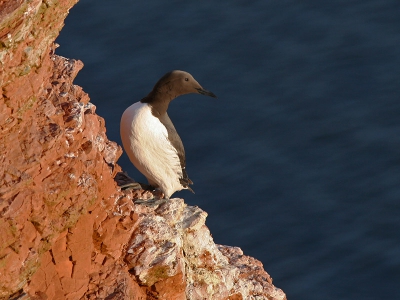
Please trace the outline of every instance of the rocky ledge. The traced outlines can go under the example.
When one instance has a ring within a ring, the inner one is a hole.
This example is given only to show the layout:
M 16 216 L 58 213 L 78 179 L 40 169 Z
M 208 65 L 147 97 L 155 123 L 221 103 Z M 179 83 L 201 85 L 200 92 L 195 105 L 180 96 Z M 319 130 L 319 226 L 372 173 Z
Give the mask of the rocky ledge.
M 80 61 L 56 56 L 54 41 L 62 27 L 69 10 L 77 0 L 18 0 L 13 1 L 0 1 L 0 83 L 2 90 L 0 97 L 0 299 L 286 299 L 284 292 L 273 286 L 270 276 L 264 271 L 261 263 L 255 259 L 244 255 L 239 248 L 214 244 L 205 222 L 207 214 L 198 207 L 187 206 L 182 199 L 174 199 L 153 207 L 135 205 L 133 199 L 146 197 L 146 191 L 120 191 L 114 179 L 121 169 L 116 162 L 122 152 L 117 144 L 107 139 L 104 120 L 95 113 L 96 109 L 83 89 L 73 84 L 73 80 L 83 65 Z

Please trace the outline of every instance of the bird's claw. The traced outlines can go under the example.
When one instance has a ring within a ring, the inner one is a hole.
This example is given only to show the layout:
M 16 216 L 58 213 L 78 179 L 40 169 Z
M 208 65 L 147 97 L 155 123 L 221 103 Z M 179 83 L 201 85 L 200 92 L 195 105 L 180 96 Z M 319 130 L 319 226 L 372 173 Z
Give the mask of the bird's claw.
M 140 199 L 139 199 L 133 202 L 136 204 L 144 205 L 149 207 L 153 207 L 164 203 L 168 201 L 168 199 L 161 199 L 153 198 L 148 200 Z

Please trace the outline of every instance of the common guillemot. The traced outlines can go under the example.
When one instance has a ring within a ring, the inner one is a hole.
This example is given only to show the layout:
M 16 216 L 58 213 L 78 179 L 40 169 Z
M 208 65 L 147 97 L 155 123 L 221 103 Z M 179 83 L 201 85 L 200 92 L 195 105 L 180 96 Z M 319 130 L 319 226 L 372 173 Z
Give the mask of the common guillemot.
M 156 84 L 151 92 L 140 101 L 135 103 L 126 109 L 122 116 L 120 126 L 120 133 L 123 146 L 130 160 L 137 169 L 147 178 L 149 185 L 162 191 L 166 200 L 175 192 L 184 189 L 188 189 L 193 192 L 189 185 L 193 184 L 186 171 L 185 151 L 181 140 L 174 126 L 167 113 L 169 103 L 178 96 L 191 93 L 197 93 L 216 98 L 212 92 L 206 90 L 194 79 L 192 75 L 184 71 L 174 70 L 164 75 Z

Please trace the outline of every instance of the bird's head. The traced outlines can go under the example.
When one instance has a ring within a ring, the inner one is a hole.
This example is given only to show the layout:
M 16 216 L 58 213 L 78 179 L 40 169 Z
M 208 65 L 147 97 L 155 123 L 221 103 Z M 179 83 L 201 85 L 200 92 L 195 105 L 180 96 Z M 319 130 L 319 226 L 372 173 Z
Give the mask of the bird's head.
M 192 93 L 197 93 L 208 96 L 216 98 L 215 94 L 209 91 L 204 89 L 193 77 L 190 73 L 183 71 L 178 70 L 174 70 L 166 74 L 158 81 L 152 91 L 158 91 L 156 92 L 170 95 L 171 100 L 181 95 Z

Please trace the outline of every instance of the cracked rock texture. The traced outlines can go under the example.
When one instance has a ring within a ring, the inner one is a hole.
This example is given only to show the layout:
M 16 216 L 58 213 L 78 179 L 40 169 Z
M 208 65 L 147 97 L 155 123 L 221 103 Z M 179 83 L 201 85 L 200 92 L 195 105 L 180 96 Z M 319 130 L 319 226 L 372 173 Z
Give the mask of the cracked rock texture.
M 77 0 L 9 0 L 0 2 L 0 83 L 2 91 L 0 97 L 0 299 L 245 299 L 286 299 L 284 292 L 273 286 L 271 278 L 264 270 L 260 262 L 243 254 L 239 248 L 215 244 L 205 223 L 207 214 L 198 207 L 187 206 L 182 199 L 174 199 L 153 207 L 133 204 L 134 199 L 152 196 L 147 191 L 121 191 L 113 179 L 122 169 L 115 163 L 123 151 L 117 144 L 107 139 L 104 120 L 95 113 L 96 108 L 82 88 L 73 84 L 73 80 L 83 65 L 80 61 L 56 56 L 54 41 L 62 27 L 69 10 Z

